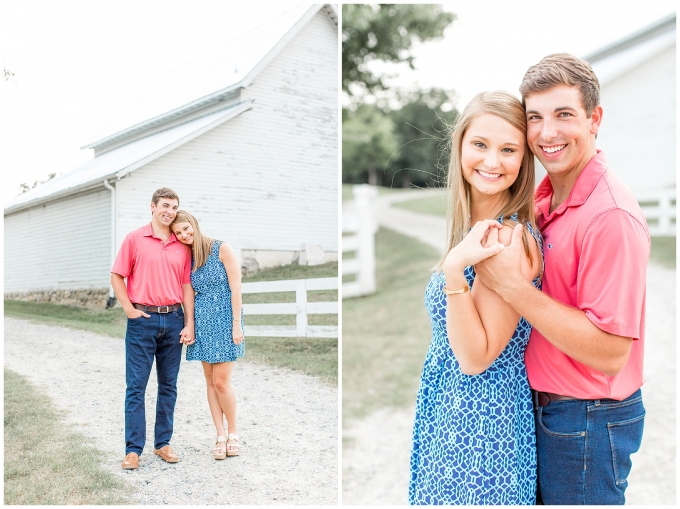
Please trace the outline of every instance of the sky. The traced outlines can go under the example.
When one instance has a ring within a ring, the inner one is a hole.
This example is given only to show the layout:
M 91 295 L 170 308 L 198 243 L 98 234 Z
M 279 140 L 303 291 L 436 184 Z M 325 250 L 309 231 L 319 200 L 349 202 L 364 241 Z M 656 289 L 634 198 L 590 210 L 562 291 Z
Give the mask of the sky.
M 290 8 L 294 4 L 281 2 L 241 2 L 221 0 L 59 0 L 0 0 L 0 65 L 15 74 L 7 81 L 0 76 L 0 163 L 3 203 L 20 193 L 19 185 L 45 179 L 48 173 L 66 173 L 93 157 L 92 151 L 79 149 L 139 92 L 148 80 L 225 42 Z M 415 72 L 399 67 L 396 84 L 455 89 L 460 109 L 480 90 L 503 89 L 517 94 L 517 88 L 526 69 L 550 52 L 565 51 L 582 56 L 641 28 L 674 11 L 677 0 L 595 1 L 572 0 L 558 4 L 539 1 L 468 0 L 444 4 L 459 17 L 447 30 L 442 41 L 423 44 L 416 48 Z
M 505 90 L 519 96 L 518 88 L 524 74 L 528 68 L 550 53 L 565 52 L 581 57 L 641 29 L 674 12 L 677 4 L 676 0 L 633 1 L 629 0 L 571 0 L 559 3 L 542 0 L 468 0 L 444 3 L 445 10 L 455 13 L 457 19 L 446 29 L 442 40 L 421 44 L 414 50 L 416 71 L 411 71 L 404 65 L 384 69 L 399 74 L 391 83 L 400 86 L 412 86 L 416 84 L 423 88 L 436 87 L 454 90 L 458 98 L 457 107 L 461 110 L 477 92 L 488 90 Z
M 296 4 L 288 2 L 232 2 L 221 0 L 98 0 L 0 0 L 0 65 L 15 74 L 7 81 L 0 74 L 0 163 L 3 204 L 20 193 L 20 185 L 46 179 L 48 174 L 70 171 L 93 157 L 93 151 L 79 149 L 138 93 L 147 81 L 187 61 L 272 18 Z

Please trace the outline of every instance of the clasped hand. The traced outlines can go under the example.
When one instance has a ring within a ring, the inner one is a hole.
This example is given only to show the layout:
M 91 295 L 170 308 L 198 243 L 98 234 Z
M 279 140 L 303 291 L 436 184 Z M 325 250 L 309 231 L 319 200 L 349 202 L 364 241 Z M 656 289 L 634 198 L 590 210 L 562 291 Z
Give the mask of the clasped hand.
M 185 326 L 180 333 L 180 343 L 184 343 L 186 346 L 191 345 L 195 343 L 195 336 L 193 327 L 189 326 Z
M 498 221 L 486 219 L 486 220 L 477 222 L 466 235 L 461 242 L 452 248 L 447 255 L 442 266 L 444 272 L 453 271 L 462 271 L 466 266 L 473 265 L 483 260 L 499 253 L 504 247 L 498 240 L 498 231 L 504 227 Z

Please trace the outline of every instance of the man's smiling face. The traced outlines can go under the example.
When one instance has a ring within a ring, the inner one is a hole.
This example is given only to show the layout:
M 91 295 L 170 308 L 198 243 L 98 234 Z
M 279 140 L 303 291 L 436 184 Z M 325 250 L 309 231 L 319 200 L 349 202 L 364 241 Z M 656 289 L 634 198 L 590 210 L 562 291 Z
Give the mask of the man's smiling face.
M 575 86 L 557 85 L 544 91 L 532 93 L 525 98 L 527 121 L 527 142 L 532 151 L 543 165 L 551 177 L 565 177 L 574 172 L 579 173 L 590 159 L 596 154 L 595 143 L 595 135 L 599 129 L 602 117 L 602 107 L 596 106 L 589 119 L 584 109 L 579 89 Z
M 169 198 L 160 198 L 157 204 L 151 203 L 152 218 L 160 225 L 167 227 L 170 225 L 176 216 L 178 207 L 178 200 Z

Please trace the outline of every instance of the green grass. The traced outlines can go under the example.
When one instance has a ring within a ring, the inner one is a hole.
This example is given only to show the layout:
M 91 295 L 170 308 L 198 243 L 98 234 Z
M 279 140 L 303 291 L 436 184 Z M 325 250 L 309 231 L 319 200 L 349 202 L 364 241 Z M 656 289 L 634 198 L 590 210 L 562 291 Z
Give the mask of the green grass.
M 424 305 L 424 292 L 431 274 L 431 268 L 439 259 L 435 249 L 410 238 L 381 228 L 376 235 L 376 263 L 377 293 L 368 296 L 343 300 L 342 394 L 343 420 L 361 417 L 378 408 L 387 406 L 406 407 L 414 405 L 422 367 L 431 338 L 430 322 Z
M 267 364 L 272 366 L 283 367 L 303 372 L 316 377 L 332 385 L 337 386 L 338 380 L 338 340 L 326 338 L 280 338 L 248 337 L 246 345 L 246 358 L 251 361 Z
M 651 260 L 660 264 L 667 268 L 675 270 L 676 268 L 676 237 L 667 236 L 665 237 L 651 237 L 651 251 L 650 258 Z
M 119 480 L 100 466 L 102 453 L 95 448 L 92 440 L 76 432 L 64 421 L 62 412 L 56 409 L 48 397 L 21 376 L 5 368 L 4 375 L 4 505 L 36 505 L 131 504 L 130 489 Z
M 273 366 L 292 368 L 337 384 L 338 339 L 306 338 L 265 338 L 247 337 L 248 325 L 295 325 L 295 315 L 252 315 L 245 318 L 244 327 L 246 334 L 246 359 L 266 363 Z M 72 306 L 4 300 L 4 310 L 6 315 L 51 325 L 58 325 L 97 333 L 123 339 L 125 335 L 127 320 L 121 307 L 105 310 L 92 310 Z M 253 276 L 244 278 L 242 282 L 338 277 L 338 262 L 331 262 L 322 265 L 312 266 L 289 265 L 264 270 Z M 295 292 L 244 294 L 244 302 L 295 302 Z M 308 300 L 313 302 L 338 301 L 338 290 L 308 291 Z M 308 315 L 308 325 L 338 325 L 338 314 Z
M 446 209 L 447 205 L 446 200 L 446 196 L 442 194 L 433 194 L 433 195 L 402 202 L 393 203 L 392 206 L 419 213 L 431 214 L 432 215 L 446 216 Z

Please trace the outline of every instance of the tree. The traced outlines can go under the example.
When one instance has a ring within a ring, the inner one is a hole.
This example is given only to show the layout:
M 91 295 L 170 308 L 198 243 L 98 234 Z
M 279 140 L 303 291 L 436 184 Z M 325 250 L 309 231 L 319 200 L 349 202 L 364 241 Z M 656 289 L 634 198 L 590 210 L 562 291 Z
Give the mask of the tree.
M 343 120 L 342 129 L 342 154 L 343 182 L 352 183 L 370 183 L 376 185 L 381 183 L 383 171 L 390 158 L 396 151 L 398 147 L 394 132 L 394 125 L 391 118 L 374 106 L 368 105 L 360 105 L 354 115 Z
M 370 5 L 344 4 L 343 9 L 342 46 L 342 90 L 349 95 L 372 93 L 386 88 L 382 77 L 374 75 L 367 67 L 370 62 L 376 60 L 391 62 L 405 62 L 413 69 L 413 57 L 410 50 L 414 42 L 433 40 L 442 37 L 444 29 L 455 19 L 455 15 L 444 11 L 441 5 L 409 4 L 392 4 Z
M 58 174 L 54 173 L 49 173 L 46 180 L 37 180 L 30 186 L 26 183 L 24 183 L 20 184 L 21 193 L 19 194 L 22 194 L 33 189 L 46 182 L 54 178 Z
M 451 101 L 451 92 L 439 89 L 433 89 L 426 91 L 419 90 L 402 95 L 401 101 L 405 104 L 402 108 L 388 112 L 394 124 L 394 135 L 400 148 L 397 154 L 392 158 L 385 174 L 390 180 L 389 185 L 403 187 L 415 186 L 420 187 L 444 185 L 449 153 L 450 131 L 458 116 L 458 112 L 453 107 Z

